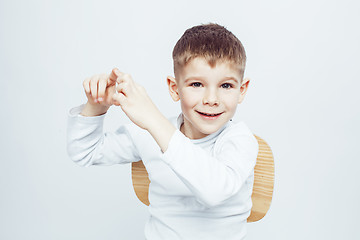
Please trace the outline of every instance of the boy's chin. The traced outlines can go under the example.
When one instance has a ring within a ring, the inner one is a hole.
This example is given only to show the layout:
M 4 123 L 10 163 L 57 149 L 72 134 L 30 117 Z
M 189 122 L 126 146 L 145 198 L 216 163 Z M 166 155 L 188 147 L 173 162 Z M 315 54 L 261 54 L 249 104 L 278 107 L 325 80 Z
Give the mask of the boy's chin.
M 217 125 L 219 126 L 214 126 L 206 127 L 202 128 L 202 131 L 201 132 L 205 135 L 209 135 L 215 133 L 221 129 L 224 125 Z

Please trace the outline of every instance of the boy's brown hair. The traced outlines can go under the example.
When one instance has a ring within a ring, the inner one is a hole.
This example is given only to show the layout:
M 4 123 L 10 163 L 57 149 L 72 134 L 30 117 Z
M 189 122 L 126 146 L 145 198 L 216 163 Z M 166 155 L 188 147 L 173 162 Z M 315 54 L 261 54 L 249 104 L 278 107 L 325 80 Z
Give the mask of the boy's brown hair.
M 224 27 L 214 23 L 209 23 L 195 26 L 186 30 L 182 36 L 177 42 L 173 50 L 174 71 L 175 77 L 176 77 L 183 67 L 191 60 L 197 57 L 201 57 L 207 60 L 210 66 L 214 67 L 218 61 L 227 61 L 232 64 L 239 72 L 241 77 L 240 82 L 243 79 L 246 61 L 246 54 L 243 46 L 239 39 L 231 32 Z

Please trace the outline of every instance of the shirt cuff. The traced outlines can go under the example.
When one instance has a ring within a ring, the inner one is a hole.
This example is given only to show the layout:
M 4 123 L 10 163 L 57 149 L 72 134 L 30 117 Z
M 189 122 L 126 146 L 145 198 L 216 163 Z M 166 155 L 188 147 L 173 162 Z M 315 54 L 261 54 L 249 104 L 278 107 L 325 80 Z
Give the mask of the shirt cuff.
M 81 104 L 81 105 L 71 108 L 68 113 L 68 117 L 74 119 L 78 119 L 76 120 L 82 123 L 90 123 L 90 124 L 102 122 L 104 121 L 106 114 L 105 112 L 104 114 L 97 116 L 84 116 L 80 114 L 83 109 L 85 106 L 85 104 Z

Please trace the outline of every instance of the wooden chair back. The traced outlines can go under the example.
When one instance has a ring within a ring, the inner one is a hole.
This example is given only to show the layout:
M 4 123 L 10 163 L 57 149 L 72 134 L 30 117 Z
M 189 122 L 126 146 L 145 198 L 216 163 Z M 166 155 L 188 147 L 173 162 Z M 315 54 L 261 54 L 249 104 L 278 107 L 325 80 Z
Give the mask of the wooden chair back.
M 259 145 L 259 150 L 255 167 L 254 172 L 254 182 L 252 196 L 252 202 L 253 204 L 250 215 L 247 220 L 249 222 L 253 222 L 258 221 L 263 218 L 266 214 L 270 206 L 272 198 L 274 183 L 274 162 L 273 155 L 271 149 L 267 143 L 261 138 L 255 135 Z M 136 195 L 141 202 L 148 206 L 149 204 L 148 196 L 148 192 L 150 181 L 145 167 L 142 161 L 137 162 L 132 162 L 132 177 L 133 187 Z

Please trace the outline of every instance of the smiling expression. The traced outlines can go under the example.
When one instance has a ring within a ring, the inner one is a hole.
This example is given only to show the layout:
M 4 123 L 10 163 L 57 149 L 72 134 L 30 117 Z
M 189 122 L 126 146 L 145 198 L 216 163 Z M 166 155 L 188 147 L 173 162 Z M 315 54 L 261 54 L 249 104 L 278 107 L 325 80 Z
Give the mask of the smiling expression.
M 197 139 L 202 138 L 217 131 L 229 121 L 234 116 L 238 104 L 242 102 L 248 86 L 249 80 L 245 78 L 241 85 L 240 74 L 232 66 L 229 62 L 219 62 L 212 68 L 204 58 L 195 58 L 188 63 L 182 70 L 177 79 L 170 77 L 167 78 L 170 93 L 174 101 L 180 100 L 182 112 L 184 117 L 184 123 L 181 127 L 180 131 L 186 136 L 191 139 Z

